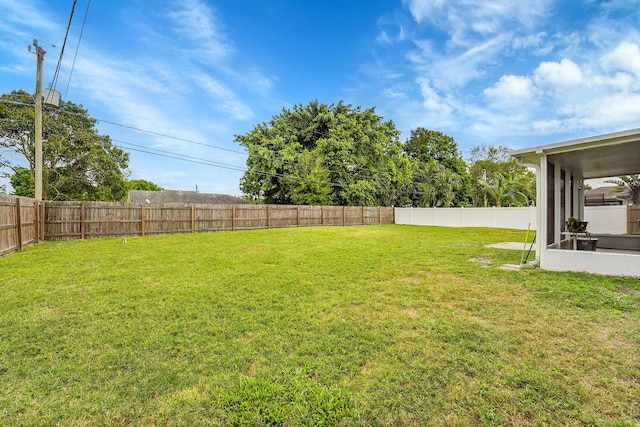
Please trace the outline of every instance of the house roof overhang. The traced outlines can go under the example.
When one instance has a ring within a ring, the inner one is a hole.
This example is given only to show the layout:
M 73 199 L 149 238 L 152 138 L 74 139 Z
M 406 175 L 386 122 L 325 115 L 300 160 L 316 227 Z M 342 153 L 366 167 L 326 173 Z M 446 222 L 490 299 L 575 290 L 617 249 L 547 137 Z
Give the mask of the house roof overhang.
M 534 147 L 525 149 L 516 150 L 511 153 L 520 163 L 538 165 L 542 156 L 546 155 L 553 161 L 560 164 L 563 168 L 569 170 L 577 177 L 583 179 L 600 178 L 635 174 L 640 173 L 640 129 L 635 129 Z

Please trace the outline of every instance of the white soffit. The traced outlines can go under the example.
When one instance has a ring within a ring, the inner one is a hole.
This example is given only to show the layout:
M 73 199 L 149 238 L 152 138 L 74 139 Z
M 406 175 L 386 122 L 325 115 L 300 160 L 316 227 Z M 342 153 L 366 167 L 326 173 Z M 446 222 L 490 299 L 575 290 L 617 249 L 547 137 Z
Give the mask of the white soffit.
M 512 155 L 522 163 L 528 163 L 539 164 L 540 156 L 546 154 L 551 161 L 559 163 L 563 168 L 569 170 L 578 177 L 586 179 L 628 175 L 640 173 L 640 129 L 619 132 L 580 139 L 513 151 Z

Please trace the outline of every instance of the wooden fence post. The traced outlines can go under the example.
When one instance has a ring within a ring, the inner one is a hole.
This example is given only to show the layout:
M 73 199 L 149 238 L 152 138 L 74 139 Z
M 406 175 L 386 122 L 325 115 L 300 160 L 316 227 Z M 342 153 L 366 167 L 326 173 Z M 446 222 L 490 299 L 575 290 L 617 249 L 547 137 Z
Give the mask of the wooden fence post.
M 37 231 L 42 234 L 40 234 L 41 240 L 45 241 L 45 219 L 46 221 L 45 214 L 45 202 L 43 201 L 39 203 L 40 211 L 40 220 L 38 226 L 39 230 Z
M 343 224 L 341 225 L 346 226 L 346 221 L 345 217 L 346 219 L 345 212 L 345 206 L 342 206 L 342 218 Z
M 379 225 L 383 224 L 382 223 L 382 219 L 381 208 L 379 205 L 378 209 L 378 213 Z
M 145 206 L 146 205 L 142 204 L 140 206 L 140 216 L 141 228 L 140 226 L 141 232 L 141 237 L 144 237 L 145 233 Z
M 235 224 L 236 208 L 236 204 L 232 205 L 232 231 L 235 231 Z
M 195 233 L 195 204 L 192 203 L 191 206 L 191 230 L 192 234 Z
M 34 206 L 33 204 L 34 210 L 33 214 L 34 216 L 34 221 L 33 228 L 35 243 L 39 243 L 39 202 L 36 200 L 34 200 Z
M 85 204 L 83 201 L 81 204 L 81 220 L 80 224 L 81 232 L 81 239 L 84 240 L 85 238 L 85 225 L 86 227 L 85 220 L 86 220 L 85 215 Z
M 270 212 L 270 205 L 267 205 L 266 215 L 267 221 L 267 229 L 271 229 Z
M 365 208 L 366 207 L 362 206 L 362 225 L 365 225 Z
M 16 235 L 17 239 L 17 245 L 20 251 L 23 249 L 23 242 L 22 223 L 21 206 L 21 202 L 20 197 L 16 198 L 16 223 L 17 231 Z
M 321 226 L 324 226 L 324 206 L 321 206 Z
M 300 227 L 300 207 L 298 204 L 297 209 L 297 224 L 296 222 L 297 227 Z

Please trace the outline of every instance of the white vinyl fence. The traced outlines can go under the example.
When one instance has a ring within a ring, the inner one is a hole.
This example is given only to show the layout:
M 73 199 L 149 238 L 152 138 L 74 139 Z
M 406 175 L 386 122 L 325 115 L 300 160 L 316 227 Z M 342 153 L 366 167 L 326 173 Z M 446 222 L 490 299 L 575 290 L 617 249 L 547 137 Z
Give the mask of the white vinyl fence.
M 626 205 L 619 205 L 617 206 L 598 206 L 584 207 L 585 219 L 588 223 L 587 231 L 591 233 L 608 234 L 627 234 L 627 220 L 628 210 Z
M 530 223 L 531 229 L 536 229 L 536 207 L 492 207 L 490 208 L 395 208 L 395 224 L 402 224 L 432 226 L 461 227 L 485 227 L 519 229 L 526 230 Z M 611 234 L 626 234 L 627 206 L 604 206 L 602 207 L 585 207 L 585 221 L 589 222 L 588 231 L 592 233 Z

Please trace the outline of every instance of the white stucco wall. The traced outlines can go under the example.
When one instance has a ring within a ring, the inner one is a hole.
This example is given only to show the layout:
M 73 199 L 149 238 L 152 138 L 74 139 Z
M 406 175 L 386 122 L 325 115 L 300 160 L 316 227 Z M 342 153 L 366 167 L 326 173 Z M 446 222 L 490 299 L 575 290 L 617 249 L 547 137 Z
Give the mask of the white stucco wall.
M 569 271 L 584 272 L 596 274 L 640 277 L 640 255 L 630 254 L 610 253 L 568 250 L 550 249 L 545 249 L 542 254 L 540 267 L 545 270 L 558 271 Z

